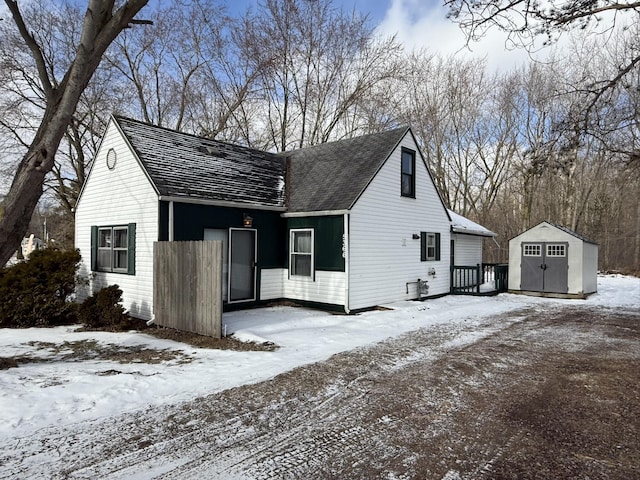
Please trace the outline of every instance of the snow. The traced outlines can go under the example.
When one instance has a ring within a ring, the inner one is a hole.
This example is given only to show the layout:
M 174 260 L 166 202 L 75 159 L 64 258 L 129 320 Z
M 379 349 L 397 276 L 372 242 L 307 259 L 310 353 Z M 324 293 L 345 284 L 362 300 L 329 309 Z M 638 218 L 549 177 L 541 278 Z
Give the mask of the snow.
M 452 228 L 454 232 L 462 233 L 477 234 L 477 235 L 494 237 L 497 235 L 481 225 L 474 222 L 456 213 L 451 210 L 447 210 L 451 219 Z
M 53 425 L 63 426 L 91 420 L 103 419 L 157 405 L 178 403 L 237 386 L 266 380 L 301 365 L 322 361 L 337 353 L 361 347 L 409 332 L 444 324 L 466 328 L 500 314 L 526 308 L 542 309 L 559 304 L 617 308 L 640 309 L 640 279 L 616 275 L 598 277 L 598 292 L 585 300 L 562 300 L 507 294 L 491 297 L 449 296 L 423 302 L 403 302 L 384 306 L 390 309 L 372 311 L 353 316 L 333 315 L 322 311 L 288 307 L 275 307 L 232 312 L 223 314 L 224 329 L 243 341 L 272 342 L 280 347 L 272 352 L 247 352 L 201 349 L 139 333 L 78 332 L 76 327 L 16 329 L 0 329 L 1 357 L 26 355 L 39 358 L 41 362 L 19 362 L 19 367 L 0 370 L 0 440 L 21 437 Z M 120 363 L 102 360 L 73 361 L 70 342 L 96 341 L 100 346 L 121 348 L 137 346 L 173 353 L 174 357 L 155 363 Z

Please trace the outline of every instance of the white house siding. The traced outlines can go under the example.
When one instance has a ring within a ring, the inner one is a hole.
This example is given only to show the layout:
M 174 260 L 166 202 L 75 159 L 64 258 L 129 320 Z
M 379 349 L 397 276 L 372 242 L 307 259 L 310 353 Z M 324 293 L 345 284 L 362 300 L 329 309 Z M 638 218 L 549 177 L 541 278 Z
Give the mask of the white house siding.
M 386 162 L 351 210 L 349 226 L 349 308 L 353 310 L 418 297 L 417 284 L 407 282 L 416 282 L 418 278 L 428 281 L 430 296 L 449 293 L 450 226 L 448 217 L 411 135 L 407 135 Z M 400 192 L 401 166 L 401 146 L 416 150 L 416 198 L 402 197 Z M 420 261 L 421 241 L 411 236 L 422 232 L 432 232 L 441 234 L 440 261 Z M 428 274 L 431 269 L 435 269 L 435 277 Z
M 80 274 L 89 279 L 89 285 L 78 289 L 78 299 L 81 300 L 105 286 L 116 284 L 123 290 L 123 306 L 134 316 L 145 319 L 151 319 L 153 314 L 153 242 L 158 240 L 158 197 L 154 189 L 114 124 L 110 123 L 100 148 L 76 209 L 75 224 L 75 242 L 82 256 Z M 136 223 L 135 275 L 115 273 L 91 272 L 91 226 L 125 225 L 131 223 Z M 110 148 L 114 148 L 117 155 L 117 162 L 113 171 L 107 168 L 105 158 Z
M 474 266 L 482 263 L 482 257 L 483 237 L 456 233 L 452 233 L 451 238 L 454 242 L 454 261 L 456 266 Z
M 259 300 L 270 300 L 284 298 L 284 292 L 283 287 L 284 279 L 286 276 L 286 270 L 281 268 L 275 268 L 271 269 L 262 269 L 260 275 L 260 289 Z
M 266 269 L 261 271 L 261 286 L 260 299 L 265 300 L 281 298 L 334 305 L 344 305 L 345 299 L 345 272 L 340 272 L 316 270 L 314 279 L 299 277 L 289 278 L 287 269 Z

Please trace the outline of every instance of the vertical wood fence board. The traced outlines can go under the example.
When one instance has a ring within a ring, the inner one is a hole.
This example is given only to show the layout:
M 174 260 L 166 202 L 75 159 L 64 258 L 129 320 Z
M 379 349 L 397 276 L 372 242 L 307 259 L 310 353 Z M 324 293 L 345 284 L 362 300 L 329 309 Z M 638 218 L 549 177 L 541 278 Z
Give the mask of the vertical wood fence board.
M 155 323 L 162 326 L 220 338 L 221 334 L 222 294 L 222 241 L 203 241 L 201 242 L 154 242 L 154 305 Z

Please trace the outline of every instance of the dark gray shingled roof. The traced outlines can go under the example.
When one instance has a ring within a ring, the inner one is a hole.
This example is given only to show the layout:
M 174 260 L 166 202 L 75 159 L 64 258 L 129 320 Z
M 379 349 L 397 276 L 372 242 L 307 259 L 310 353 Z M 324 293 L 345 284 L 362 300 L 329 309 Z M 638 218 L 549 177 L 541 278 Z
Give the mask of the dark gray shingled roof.
M 274 154 L 182 133 L 122 117 L 113 117 L 134 150 L 160 194 L 163 196 L 247 204 L 270 207 L 285 207 L 284 188 L 285 162 L 281 156 Z
M 595 244 L 597 245 L 596 241 L 591 240 L 584 236 L 568 228 L 558 224 L 550 223 L 552 222 L 546 222 L 553 226 L 587 243 Z
M 408 126 L 392 130 L 314 146 L 281 154 L 288 162 L 287 184 L 288 200 L 288 212 L 328 211 L 350 209 L 383 164 L 409 130 Z

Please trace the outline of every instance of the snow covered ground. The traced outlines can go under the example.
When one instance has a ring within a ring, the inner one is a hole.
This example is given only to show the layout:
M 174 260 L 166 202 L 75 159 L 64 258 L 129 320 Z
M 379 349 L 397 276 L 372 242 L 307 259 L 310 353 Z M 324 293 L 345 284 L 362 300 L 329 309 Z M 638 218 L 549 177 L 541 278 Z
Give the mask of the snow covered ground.
M 583 306 L 639 309 L 640 305 L 640 279 L 620 276 L 601 276 L 598 280 L 598 293 L 584 301 L 551 299 L 505 294 L 494 297 L 449 296 L 424 302 L 404 302 L 388 306 L 391 310 L 368 312 L 353 316 L 333 315 L 320 311 L 287 307 L 278 307 L 225 313 L 222 319 L 227 332 L 242 340 L 273 342 L 280 347 L 274 352 L 246 352 L 200 349 L 138 333 L 76 332 L 74 327 L 61 327 L 52 329 L 0 330 L 0 357 L 27 356 L 41 358 L 47 361 L 23 363 L 18 368 L 0 369 L 0 441 L 23 436 L 53 425 L 62 426 L 89 420 L 103 419 L 152 406 L 175 403 L 241 385 L 263 381 L 301 365 L 325 360 L 334 354 L 377 342 L 422 328 L 444 324 L 466 328 L 484 318 L 527 307 L 541 309 L 549 305 L 578 303 Z M 70 342 L 95 341 L 108 348 L 129 348 L 133 346 L 175 352 L 175 358 L 154 363 L 137 362 L 123 363 L 100 360 L 72 360 Z

